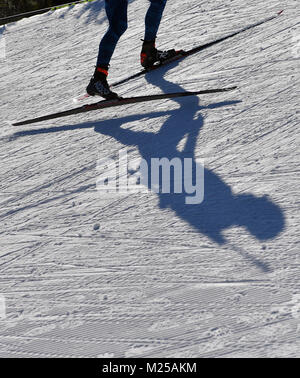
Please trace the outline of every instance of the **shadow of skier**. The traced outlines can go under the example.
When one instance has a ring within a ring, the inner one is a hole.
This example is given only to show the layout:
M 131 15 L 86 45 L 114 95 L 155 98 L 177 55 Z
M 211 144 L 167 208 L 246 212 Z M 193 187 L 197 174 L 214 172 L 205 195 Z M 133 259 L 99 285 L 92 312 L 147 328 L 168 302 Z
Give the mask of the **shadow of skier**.
M 244 227 L 257 239 L 261 241 L 276 237 L 284 228 L 284 217 L 280 208 L 265 196 L 257 197 L 251 194 L 233 194 L 231 188 L 217 175 L 210 169 L 204 168 L 204 198 L 202 202 L 197 204 L 186 204 L 186 199 L 190 194 L 185 192 L 179 193 L 162 193 L 162 181 L 159 182 L 159 205 L 161 209 L 167 208 L 172 210 L 174 214 L 182 219 L 213 241 L 221 245 L 227 243 L 221 231 L 234 226 Z M 195 158 L 195 149 L 198 135 L 205 121 L 199 111 L 199 98 L 195 96 L 187 99 L 179 98 L 172 100 L 178 103 L 179 108 L 169 112 L 169 116 L 157 133 L 142 131 L 135 131 L 121 128 L 122 119 L 114 119 L 107 122 L 101 122 L 94 130 L 102 134 L 110 135 L 124 145 L 137 146 L 140 154 L 150 168 L 152 158 L 166 158 L 170 161 L 175 158 L 182 160 L 188 158 L 192 159 L 193 175 L 194 179 L 198 163 Z M 158 87 L 164 92 L 175 92 L 183 90 L 180 86 L 164 79 L 164 74 L 169 67 L 163 68 L 158 72 L 147 74 L 146 79 L 149 83 Z M 237 247 L 234 249 L 265 272 L 270 270 L 266 264 L 251 256 L 241 248 Z M 184 148 L 179 151 L 176 146 L 185 136 L 186 140 Z M 174 176 L 170 175 L 172 189 L 174 186 Z M 221 104 L 215 104 L 215 107 L 225 106 L 231 102 Z M 213 103 L 209 108 L 215 108 Z
M 193 204 L 187 204 L 185 199 L 191 195 L 184 190 L 180 193 L 176 193 L 172 190 L 168 193 L 163 193 L 161 180 L 159 184 L 159 190 L 157 194 L 159 198 L 159 205 L 161 209 L 169 209 L 199 232 L 220 245 L 228 245 L 250 262 L 266 272 L 271 270 L 267 264 L 255 258 L 242 248 L 228 243 L 222 233 L 225 230 L 235 226 L 244 228 L 259 241 L 269 240 L 277 236 L 284 228 L 284 216 L 280 208 L 270 200 L 267 196 L 257 197 L 252 194 L 234 194 L 229 186 L 211 169 L 204 168 L 204 198 L 201 203 Z M 21 137 L 46 133 L 53 133 L 94 127 L 96 132 L 110 136 L 125 146 L 136 146 L 142 158 L 150 168 L 152 158 L 166 158 L 170 161 L 175 158 L 182 160 L 190 158 L 192 162 L 192 177 L 194 177 L 200 163 L 196 161 L 195 151 L 199 133 L 204 124 L 204 117 L 200 114 L 201 109 L 213 109 L 235 104 L 241 101 L 227 101 L 211 104 L 207 106 L 199 106 L 199 96 L 184 98 L 178 98 L 172 99 L 180 106 L 175 109 L 136 114 L 101 121 L 95 126 L 95 122 L 56 127 L 27 130 L 15 133 L 10 137 L 11 141 Z M 164 92 L 175 92 L 183 90 L 180 86 L 166 80 L 164 75 L 171 66 L 161 67 L 158 71 L 147 74 L 146 79 L 148 83 L 157 86 Z M 148 118 L 154 121 L 159 117 L 167 117 L 163 124 L 158 132 L 138 131 L 122 128 L 124 124 L 142 120 Z M 174 189 L 174 176 L 170 175 L 170 187 Z M 179 149 L 177 147 L 184 137 L 185 142 L 183 148 Z M 150 181 L 148 188 L 151 189 Z

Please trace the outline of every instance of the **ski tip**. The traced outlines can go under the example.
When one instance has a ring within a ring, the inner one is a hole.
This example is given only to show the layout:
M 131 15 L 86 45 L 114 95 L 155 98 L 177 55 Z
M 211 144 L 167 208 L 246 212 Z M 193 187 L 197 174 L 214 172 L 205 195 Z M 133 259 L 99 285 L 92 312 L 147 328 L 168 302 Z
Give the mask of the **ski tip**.
M 281 15 L 284 11 L 285 10 L 280 10 L 277 14 L 277 15 Z
M 229 87 L 226 87 L 222 89 L 218 90 L 218 88 L 216 91 L 224 92 L 228 91 L 232 91 L 233 90 L 238 89 L 238 86 L 233 86 Z
M 19 126 L 26 125 L 27 123 L 27 121 L 12 121 L 8 123 L 11 125 L 9 126 Z
M 18 126 L 22 124 L 22 121 L 13 121 L 15 122 L 10 122 L 10 126 Z

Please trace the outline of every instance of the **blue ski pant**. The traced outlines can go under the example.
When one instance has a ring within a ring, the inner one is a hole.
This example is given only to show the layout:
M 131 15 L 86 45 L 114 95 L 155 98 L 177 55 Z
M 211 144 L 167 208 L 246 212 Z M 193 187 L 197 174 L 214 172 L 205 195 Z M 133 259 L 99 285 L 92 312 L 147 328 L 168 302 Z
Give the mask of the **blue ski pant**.
M 126 31 L 128 22 L 127 17 L 128 0 L 105 0 L 105 9 L 109 23 L 109 27 L 100 43 L 97 62 L 97 66 L 108 66 L 116 46 L 122 34 Z M 165 6 L 167 0 L 149 0 L 150 4 L 145 19 L 145 30 L 144 39 L 148 41 L 155 40 Z

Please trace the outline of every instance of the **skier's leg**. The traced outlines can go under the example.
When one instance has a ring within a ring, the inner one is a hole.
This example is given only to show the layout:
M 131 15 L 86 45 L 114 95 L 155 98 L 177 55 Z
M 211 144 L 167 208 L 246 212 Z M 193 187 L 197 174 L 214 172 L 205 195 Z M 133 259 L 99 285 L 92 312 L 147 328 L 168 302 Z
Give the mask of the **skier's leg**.
M 145 35 L 141 53 L 141 65 L 146 68 L 153 66 L 157 62 L 163 62 L 175 56 L 177 53 L 174 49 L 166 51 L 161 51 L 156 49 L 155 42 L 156 37 L 158 29 L 160 24 L 167 0 L 150 0 L 151 3 L 147 12 L 145 20 Z
M 109 23 L 109 27 L 106 33 L 100 42 L 98 58 L 97 59 L 97 66 L 108 66 L 116 46 L 122 34 L 126 31 L 127 27 L 127 16 L 128 0 L 105 0 L 105 8 L 107 16 Z
M 145 41 L 154 41 L 156 37 L 157 33 L 162 17 L 163 13 L 166 3 L 167 0 L 150 0 L 150 5 L 145 18 L 145 35 L 144 37 Z
M 92 96 L 97 95 L 104 97 L 106 99 L 115 99 L 119 97 L 116 93 L 111 91 L 107 80 L 109 64 L 118 41 L 121 36 L 127 29 L 127 16 L 128 0 L 105 0 L 105 9 L 109 23 L 109 27 L 106 33 L 102 39 L 99 46 L 99 50 L 96 67 L 93 77 L 91 79 L 89 84 L 86 89 L 87 93 Z

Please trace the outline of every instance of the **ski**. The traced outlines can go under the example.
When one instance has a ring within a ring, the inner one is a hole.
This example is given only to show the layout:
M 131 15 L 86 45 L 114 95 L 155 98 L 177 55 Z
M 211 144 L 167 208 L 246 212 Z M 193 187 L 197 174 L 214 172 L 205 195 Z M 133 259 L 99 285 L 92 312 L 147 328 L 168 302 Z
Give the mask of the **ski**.
M 18 126 L 30 124 L 44 121 L 76 114 L 81 113 L 112 107 L 120 106 L 124 105 L 157 100 L 164 99 L 170 99 L 180 97 L 191 96 L 214 93 L 225 92 L 233 90 L 238 87 L 234 86 L 233 87 L 210 89 L 203 90 L 191 92 L 188 91 L 171 93 L 167 93 L 152 95 L 141 96 L 124 98 L 120 97 L 121 98 L 110 100 L 103 100 L 99 102 L 88 104 L 75 108 L 47 115 L 18 122 L 12 124 L 12 126 Z
M 151 67 L 140 71 L 119 81 L 112 83 L 109 87 L 115 87 L 146 74 L 146 73 L 151 72 L 160 68 L 161 67 L 171 63 L 178 60 L 185 58 L 201 51 L 224 41 L 235 36 L 255 27 L 261 25 L 274 19 L 281 15 L 283 13 L 283 9 L 274 15 L 264 19 L 252 24 L 247 25 L 245 27 L 225 36 L 219 38 L 212 41 L 195 47 L 187 51 L 181 50 L 177 52 L 177 55 Z

